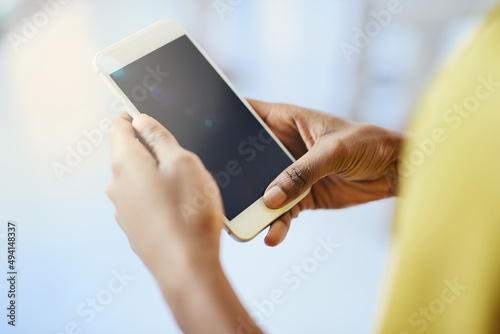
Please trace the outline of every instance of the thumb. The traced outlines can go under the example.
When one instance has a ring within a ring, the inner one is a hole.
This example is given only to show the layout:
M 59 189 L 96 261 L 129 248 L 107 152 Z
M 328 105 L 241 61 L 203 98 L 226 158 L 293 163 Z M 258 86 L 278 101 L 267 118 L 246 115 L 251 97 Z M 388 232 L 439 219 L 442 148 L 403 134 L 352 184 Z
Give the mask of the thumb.
M 266 206 L 272 209 L 277 209 L 286 205 L 294 200 L 304 193 L 315 183 L 326 175 L 330 174 L 328 157 L 323 148 L 321 148 L 318 141 L 311 149 L 279 175 L 269 186 L 266 190 L 263 197 Z

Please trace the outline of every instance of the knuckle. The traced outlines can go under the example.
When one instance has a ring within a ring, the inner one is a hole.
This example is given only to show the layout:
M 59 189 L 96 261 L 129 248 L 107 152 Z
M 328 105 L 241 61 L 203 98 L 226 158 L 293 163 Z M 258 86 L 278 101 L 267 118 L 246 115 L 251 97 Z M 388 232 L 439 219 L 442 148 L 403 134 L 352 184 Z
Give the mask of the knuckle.
M 123 168 L 122 159 L 116 156 L 115 156 L 111 158 L 110 164 L 111 170 L 113 174 L 114 175 L 118 175 L 122 172 Z
M 360 126 L 362 126 L 363 131 L 369 134 L 375 133 L 379 133 L 382 129 L 382 128 L 374 124 L 370 123 L 364 123 Z
M 143 135 L 143 137 L 146 141 L 149 146 L 153 147 L 162 142 L 167 141 L 170 136 L 170 134 L 164 128 L 157 124 L 154 124 L 148 131 L 147 129 L 147 133 Z
M 119 172 L 120 168 L 120 163 L 116 160 L 118 159 L 111 159 L 110 164 L 111 170 L 114 175 L 115 175 Z
M 387 137 L 387 130 L 377 125 L 369 123 L 362 123 L 359 127 L 357 131 L 352 135 L 357 136 L 359 136 L 361 133 L 363 137 L 367 139 L 368 144 L 376 143 L 380 141 L 380 139 L 383 139 Z
M 201 159 L 195 154 L 189 151 L 182 149 L 180 149 L 170 155 L 168 159 L 160 163 L 159 168 L 162 175 L 175 179 L 188 174 L 199 173 L 200 169 L 202 165 Z
M 185 150 L 184 150 L 178 154 L 177 155 L 175 159 L 177 163 L 183 166 L 198 165 L 201 161 L 197 155 L 192 152 Z
M 279 114 L 288 119 L 292 119 L 297 116 L 296 113 L 295 106 L 289 104 L 285 104 L 281 103 L 276 105 L 276 110 Z
M 112 119 L 109 125 L 109 133 L 112 134 L 115 132 L 117 126 L 118 118 L 116 117 Z
M 309 182 L 313 175 L 311 169 L 306 165 L 296 165 L 298 166 L 293 166 L 290 168 L 286 170 L 286 173 L 287 177 L 290 181 L 292 183 L 296 186 L 301 188 L 306 186 Z
M 362 151 L 359 150 L 359 144 L 349 143 L 344 139 L 336 139 L 332 146 L 333 148 L 329 157 L 328 164 L 329 173 L 333 173 L 344 176 L 344 177 L 348 175 L 354 166 L 357 166 L 353 162 L 357 161 L 357 154 L 362 157 Z M 352 153 L 357 152 L 359 153 Z
M 332 143 L 333 152 L 335 152 L 335 155 L 338 156 L 342 156 L 348 152 L 348 145 L 345 138 L 335 138 Z
M 113 181 L 109 181 L 106 186 L 106 192 L 109 198 L 112 199 L 112 198 L 114 194 L 114 185 Z
M 115 131 L 117 131 L 119 128 L 124 126 L 125 124 L 124 114 L 128 116 L 127 112 L 123 111 L 112 119 L 109 125 L 109 127 L 108 129 L 110 134 L 113 135 Z

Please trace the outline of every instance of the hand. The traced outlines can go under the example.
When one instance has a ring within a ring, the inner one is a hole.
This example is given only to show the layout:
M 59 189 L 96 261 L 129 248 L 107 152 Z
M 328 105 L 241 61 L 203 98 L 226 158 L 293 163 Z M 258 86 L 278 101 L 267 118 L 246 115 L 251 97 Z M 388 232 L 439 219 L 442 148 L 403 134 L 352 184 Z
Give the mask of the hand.
M 141 115 L 132 120 L 128 114 L 123 113 L 113 120 L 110 130 L 112 155 L 111 162 L 113 178 L 108 184 L 107 192 L 116 207 L 115 218 L 127 235 L 132 248 L 153 272 L 157 269 L 154 264 L 161 263 L 174 270 L 187 264 L 198 264 L 213 263 L 218 260 L 220 232 L 223 220 L 221 215 L 223 211 L 221 196 L 213 178 L 196 155 L 182 148 L 168 131 L 151 117 Z M 205 194 L 210 193 L 203 206 L 194 206 L 192 199 L 195 193 Z M 161 261 L 157 261 L 156 257 L 162 257 Z M 137 137 L 143 142 L 138 142 Z
M 265 193 L 264 200 L 268 207 L 274 209 L 281 207 L 296 199 L 311 186 L 311 191 L 306 197 L 279 218 L 271 225 L 265 240 L 267 245 L 275 246 L 282 242 L 286 236 L 292 219 L 297 217 L 300 212 L 307 209 L 337 209 L 381 199 L 396 195 L 398 179 L 398 162 L 400 155 L 402 139 L 401 134 L 374 125 L 356 123 L 322 112 L 291 105 L 268 103 L 249 99 L 250 104 L 292 154 L 298 160 L 284 171 L 270 184 Z
M 116 117 L 110 128 L 112 157 L 111 162 L 113 177 L 107 188 L 108 195 L 116 207 L 115 217 L 127 236 L 132 247 L 155 277 L 179 325 L 185 333 L 233 333 L 244 325 L 256 334 L 261 332 L 239 301 L 222 270 L 219 259 L 219 245 L 223 210 L 222 201 L 217 184 L 196 155 L 180 147 L 170 132 L 150 117 L 142 114 L 132 119 L 125 112 Z M 195 196 L 198 202 L 192 202 Z

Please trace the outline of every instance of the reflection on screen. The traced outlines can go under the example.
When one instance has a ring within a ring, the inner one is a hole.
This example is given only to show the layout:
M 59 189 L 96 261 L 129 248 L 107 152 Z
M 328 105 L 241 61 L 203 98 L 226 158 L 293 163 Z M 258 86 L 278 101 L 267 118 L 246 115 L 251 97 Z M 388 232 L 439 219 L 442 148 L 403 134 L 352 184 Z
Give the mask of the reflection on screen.
M 157 119 L 175 136 L 181 146 L 197 154 L 217 181 L 221 192 L 227 219 L 231 220 L 262 196 L 264 191 L 272 180 L 292 162 L 257 120 L 187 37 L 184 35 L 110 75 L 141 113 L 145 113 Z

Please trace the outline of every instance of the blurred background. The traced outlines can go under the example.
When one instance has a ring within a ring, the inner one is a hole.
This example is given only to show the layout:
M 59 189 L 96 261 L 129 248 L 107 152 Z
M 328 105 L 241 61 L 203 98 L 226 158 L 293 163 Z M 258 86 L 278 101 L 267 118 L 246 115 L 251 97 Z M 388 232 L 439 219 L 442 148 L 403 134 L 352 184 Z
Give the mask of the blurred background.
M 91 60 L 97 52 L 162 18 L 177 19 L 208 52 L 244 96 L 270 101 L 291 103 L 318 109 L 355 120 L 403 130 L 414 106 L 436 69 L 466 42 L 496 1 L 490 0 L 400 1 L 396 11 L 390 11 L 395 1 L 373 0 L 288 1 L 282 0 L 144 0 L 140 1 L 80 0 L 0 0 L 0 259 L 6 259 L 6 227 L 8 219 L 18 222 L 18 315 L 16 328 L 7 325 L 4 319 L 0 324 L 1 333 L 179 333 L 178 329 L 152 277 L 131 250 L 125 237 L 113 218 L 114 209 L 103 190 L 110 176 L 108 139 L 105 126 L 122 108 L 94 73 Z M 393 200 L 385 200 L 345 210 L 305 212 L 295 221 L 285 242 L 274 250 L 263 245 L 263 234 L 247 244 L 237 243 L 223 233 L 221 255 L 224 267 L 237 293 L 258 323 L 270 333 L 370 333 L 377 318 L 389 247 Z M 315 248 L 329 238 L 339 245 L 324 262 L 312 261 Z M 0 280 L 0 309 L 6 306 L 7 282 Z M 278 304 L 269 300 L 277 291 L 283 296 Z M 7 262 L 2 260 L 0 270 L 7 273 Z M 298 266 L 306 274 L 298 275 L 294 269 Z M 101 133 L 89 140 L 88 133 Z

